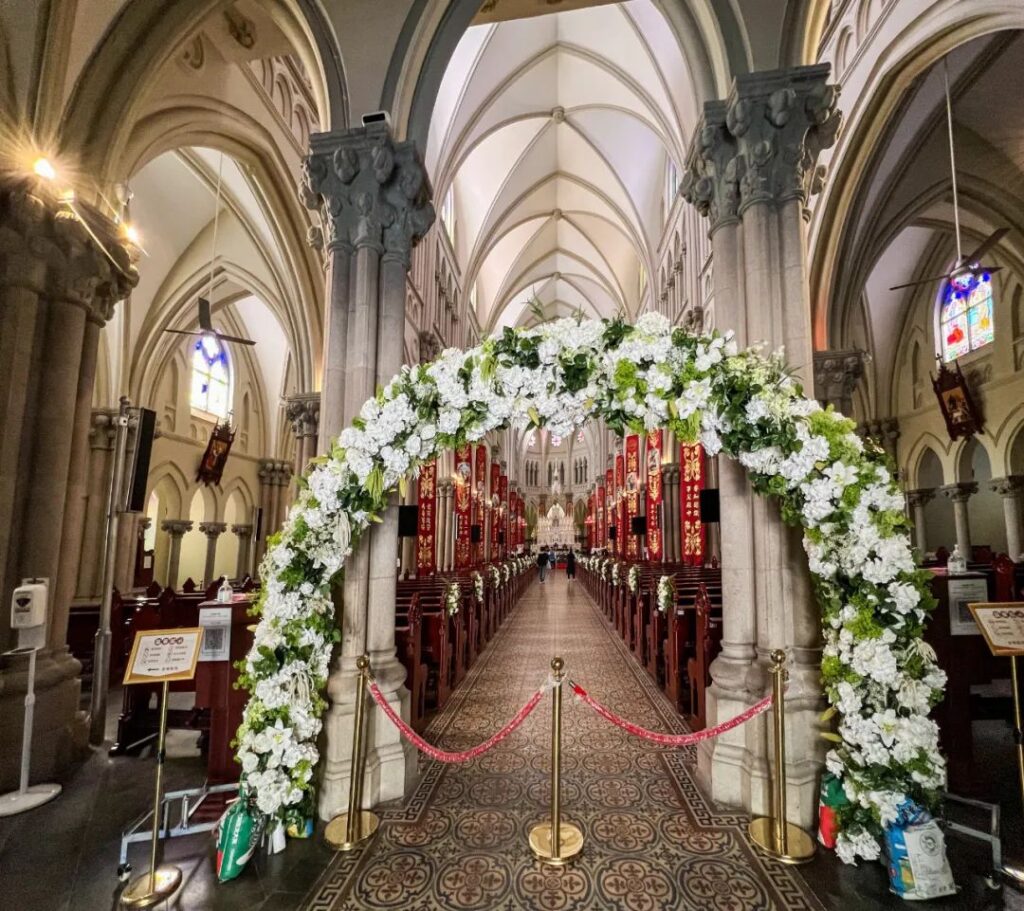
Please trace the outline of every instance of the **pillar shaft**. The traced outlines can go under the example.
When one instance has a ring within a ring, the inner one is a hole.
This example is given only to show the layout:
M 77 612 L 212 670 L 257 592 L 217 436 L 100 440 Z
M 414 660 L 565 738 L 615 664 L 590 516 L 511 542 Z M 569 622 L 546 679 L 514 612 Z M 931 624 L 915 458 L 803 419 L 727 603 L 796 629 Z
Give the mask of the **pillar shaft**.
M 931 489 L 919 489 L 908 492 L 907 496 L 912 515 L 914 535 L 914 544 L 921 559 L 927 551 L 926 518 L 925 508 L 928 502 L 934 497 L 935 491 Z
M 1022 555 L 1021 500 L 1024 489 L 1024 475 L 1012 475 L 1005 478 L 996 480 L 991 483 L 992 490 L 1001 496 L 1003 505 L 1007 544 L 1007 553 L 1014 562 L 1020 562 Z
M 217 544 L 219 537 L 227 528 L 226 524 L 222 522 L 204 522 L 199 525 L 199 530 L 206 536 L 207 540 L 203 581 L 203 586 L 208 587 L 214 580 Z
M 191 530 L 193 526 L 192 521 L 184 520 L 165 520 L 160 527 L 169 534 L 170 543 L 168 561 L 168 571 L 167 586 L 172 589 L 177 589 L 179 581 L 179 572 L 181 545 L 184 534 Z
M 969 499 L 978 489 L 977 483 L 971 482 L 960 482 L 941 488 L 942 493 L 953 502 L 956 537 L 956 542 L 960 555 L 967 561 L 972 560 L 972 549 L 969 518 Z

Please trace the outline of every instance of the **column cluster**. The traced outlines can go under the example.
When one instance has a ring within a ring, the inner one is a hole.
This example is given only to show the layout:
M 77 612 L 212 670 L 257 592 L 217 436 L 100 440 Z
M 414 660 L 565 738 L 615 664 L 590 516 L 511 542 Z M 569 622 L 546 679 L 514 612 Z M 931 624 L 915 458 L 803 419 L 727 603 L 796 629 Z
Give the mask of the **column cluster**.
M 286 415 L 291 425 L 296 441 L 294 473 L 296 477 L 301 476 L 312 459 L 316 456 L 318 448 L 320 409 L 320 392 L 298 393 L 289 397 L 286 403 Z
M 859 349 L 815 351 L 813 355 L 814 375 L 814 396 L 823 406 L 832 405 L 835 410 L 848 417 L 853 417 L 853 394 L 864 370 L 864 352 Z
M 813 381 L 811 316 L 806 233 L 806 202 L 822 185 L 825 169 L 817 163 L 820 152 L 834 143 L 842 120 L 836 106 L 839 88 L 828 84 L 828 64 L 738 75 L 727 99 L 707 102 L 689 150 L 680 192 L 708 219 L 714 262 L 713 278 L 717 326 L 735 331 L 739 345 L 763 341 L 772 349 L 784 346 L 789 362 L 806 389 Z M 708 693 L 708 719 L 711 724 L 740 712 L 765 690 L 767 658 L 773 648 L 786 648 L 790 655 L 790 685 L 787 703 L 794 760 L 788 770 L 791 820 L 812 825 L 817 801 L 816 786 L 824 752 L 817 717 L 823 701 L 820 686 L 820 625 L 799 533 L 783 524 L 774 503 L 754 497 L 741 467 L 727 460 L 720 466 L 721 561 L 728 570 L 723 579 L 723 644 L 712 670 L 713 684 Z M 701 746 L 697 769 L 715 798 L 761 813 L 769 811 L 763 724 L 755 723 Z
M 175 519 L 162 521 L 160 528 L 169 535 L 169 549 L 167 569 L 167 587 L 174 589 L 178 588 L 182 537 L 193 528 L 193 522 L 189 520 Z
M 258 474 L 260 482 L 260 503 L 262 510 L 262 538 L 265 543 L 266 537 L 274 533 L 280 528 L 286 513 L 289 498 L 288 487 L 294 472 L 293 463 L 275 459 L 260 460 Z

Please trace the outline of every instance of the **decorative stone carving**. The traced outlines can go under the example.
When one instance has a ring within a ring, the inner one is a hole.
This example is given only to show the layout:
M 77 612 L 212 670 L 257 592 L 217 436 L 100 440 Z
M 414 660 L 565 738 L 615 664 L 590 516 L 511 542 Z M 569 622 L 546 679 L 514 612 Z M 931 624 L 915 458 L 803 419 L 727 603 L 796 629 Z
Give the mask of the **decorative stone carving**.
M 419 334 L 420 363 L 428 363 L 436 359 L 440 354 L 442 349 L 441 342 L 432 331 L 426 330 L 422 330 Z
M 412 141 L 394 142 L 386 123 L 313 136 L 311 140 L 312 149 L 304 164 L 303 199 L 309 208 L 320 208 L 329 246 L 352 247 L 371 246 L 386 254 L 399 257 L 408 262 L 411 249 L 426 233 L 435 218 L 429 181 Z
M 814 383 L 815 397 L 823 405 L 831 404 L 836 410 L 847 416 L 851 415 L 853 393 L 864 369 L 864 352 L 858 349 L 814 351 Z
M 740 214 L 745 207 L 758 203 L 778 203 L 797 198 L 804 203 L 823 186 L 824 168 L 816 163 L 821 151 L 834 144 L 843 118 L 837 109 L 838 87 L 827 84 L 828 63 L 780 70 L 742 74 L 736 78 L 728 100 L 708 102 L 690 148 L 680 193 L 712 222 L 712 228 Z
M 199 525 L 200 531 L 209 538 L 216 538 L 227 530 L 227 525 L 223 522 L 204 522 Z
M 254 23 L 233 8 L 226 10 L 224 14 L 229 32 L 236 42 L 245 49 L 250 50 L 255 46 L 257 38 Z
M 286 415 L 291 424 L 296 437 L 301 439 L 310 436 L 316 436 L 318 432 L 320 409 L 320 395 L 317 391 L 310 393 L 298 393 L 288 398 L 286 404 Z
M 978 484 L 975 482 L 959 482 L 940 488 L 941 493 L 949 499 L 955 504 L 966 504 L 970 497 L 978 491 Z
M 934 498 L 936 492 L 934 488 L 922 488 L 920 489 L 911 490 L 906 493 L 909 506 L 913 509 L 923 507 Z
M 172 519 L 174 520 L 165 520 L 161 522 L 161 529 L 168 533 L 173 538 L 179 538 L 193 529 L 193 522 L 188 520 Z
M 181 63 L 186 69 L 196 71 L 201 70 L 205 61 L 205 52 L 201 34 L 197 33 L 186 45 L 179 58 Z

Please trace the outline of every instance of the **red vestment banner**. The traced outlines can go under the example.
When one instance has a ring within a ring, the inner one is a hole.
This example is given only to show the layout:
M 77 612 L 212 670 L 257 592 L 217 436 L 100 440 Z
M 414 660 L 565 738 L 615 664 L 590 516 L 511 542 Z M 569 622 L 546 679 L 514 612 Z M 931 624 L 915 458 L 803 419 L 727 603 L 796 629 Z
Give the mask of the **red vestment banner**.
M 475 457 L 474 484 L 475 492 L 473 514 L 473 523 L 479 527 L 479 535 L 477 543 L 472 547 L 472 563 L 477 564 L 482 563 L 484 551 L 484 520 L 485 510 L 484 503 L 487 496 L 488 472 L 488 453 L 486 444 L 480 444 L 476 446 Z
M 596 528 L 595 546 L 599 548 L 606 546 L 606 525 L 605 521 L 606 501 L 606 488 L 602 485 L 597 487 Z
M 508 476 L 501 473 L 499 477 L 498 494 L 501 509 L 495 523 L 499 528 L 499 535 L 498 556 L 503 559 L 508 552 L 509 539 L 508 528 L 509 503 L 508 498 Z
M 700 520 L 700 492 L 704 487 L 703 451 L 700 444 L 682 444 L 680 458 L 681 537 L 682 546 L 681 551 L 683 563 L 689 565 L 703 565 L 705 542 L 705 530 Z
M 661 526 L 661 506 L 663 498 L 661 467 L 661 455 L 663 432 L 661 429 L 650 432 L 647 437 L 646 480 L 647 509 L 647 538 L 648 558 L 653 561 L 661 561 L 663 557 L 663 538 Z
M 471 448 L 468 444 L 457 448 L 455 452 L 456 482 L 454 486 L 455 502 L 454 512 L 456 525 L 455 544 L 455 568 L 467 568 L 470 564 L 471 505 L 472 501 L 471 493 L 473 484 L 471 459 L 473 454 Z
M 432 461 L 421 467 L 418 482 L 417 572 L 418 575 L 428 575 L 433 573 L 435 569 L 436 487 L 436 462 Z
M 500 480 L 500 465 L 496 460 L 491 463 L 490 478 L 490 485 L 488 491 L 488 501 L 491 505 L 490 516 L 491 514 L 490 543 L 488 554 L 489 559 L 494 560 L 498 557 L 499 512 L 494 505 L 499 494 Z
M 614 493 L 614 471 L 610 469 L 605 472 L 606 488 L 603 546 L 612 551 L 609 533 L 609 528 L 614 522 L 614 516 L 613 511 L 615 502 Z
M 639 515 L 639 501 L 641 482 L 640 459 L 640 439 L 638 435 L 628 435 L 625 441 L 625 469 L 627 481 L 626 512 L 625 529 L 627 534 L 625 555 L 632 560 L 640 559 L 640 545 L 639 538 L 632 533 L 632 520 Z
M 615 546 L 615 553 L 620 556 L 625 556 L 625 542 L 627 535 L 626 526 L 626 502 L 624 494 L 625 486 L 625 462 L 623 454 L 617 454 L 615 458 L 615 472 L 616 506 L 615 511 L 617 532 Z

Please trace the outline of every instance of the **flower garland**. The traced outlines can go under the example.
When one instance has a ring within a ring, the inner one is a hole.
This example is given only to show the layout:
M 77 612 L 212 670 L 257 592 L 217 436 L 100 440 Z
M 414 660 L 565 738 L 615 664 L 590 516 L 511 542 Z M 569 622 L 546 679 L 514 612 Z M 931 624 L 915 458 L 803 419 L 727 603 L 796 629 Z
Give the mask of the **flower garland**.
M 627 584 L 631 592 L 635 594 L 637 593 L 639 586 L 639 568 L 635 565 L 630 567 L 627 577 Z
M 668 428 L 682 441 L 700 441 L 710 456 L 722 451 L 743 464 L 756 491 L 778 500 L 784 521 L 801 526 L 824 628 L 823 685 L 838 719 L 826 765 L 843 783 L 850 804 L 840 809 L 838 851 L 843 860 L 878 856 L 877 836 L 906 796 L 933 807 L 945 782 L 945 762 L 938 750 L 937 728 L 927 713 L 941 698 L 946 677 L 922 639 L 925 618 L 933 606 L 925 575 L 914 568 L 902 498 L 884 453 L 861 442 L 851 421 L 805 397 L 780 356 L 737 350 L 729 335 L 692 335 L 657 314 L 644 314 L 633 327 L 622 321 L 559 320 L 526 330 L 507 329 L 470 350 L 448 349 L 435 363 L 406 367 L 367 404 L 326 455 L 312 464 L 280 533 L 271 539 L 260 570 L 263 582 L 253 646 L 242 667 L 241 683 L 250 694 L 236 742 L 244 781 L 262 813 L 292 822 L 312 813 L 313 778 L 331 652 L 338 637 L 332 588 L 358 539 L 381 515 L 400 479 L 443 452 L 511 425 L 540 427 L 564 437 L 597 415 L 618 433 Z
M 449 616 L 453 616 L 459 612 L 460 588 L 458 583 L 453 581 L 446 586 L 445 600 L 447 611 Z
M 501 569 L 504 581 L 506 583 L 510 581 L 511 575 L 511 568 L 507 563 L 502 565 Z
M 620 582 L 620 563 L 613 561 L 611 564 L 611 584 L 616 588 Z
M 659 580 L 657 591 L 657 604 L 658 610 L 664 613 L 671 609 L 675 602 L 676 589 L 675 588 L 674 577 L 667 575 L 662 575 Z
M 497 566 L 491 564 L 489 568 L 492 578 L 493 587 L 496 589 L 500 588 L 501 584 L 501 573 Z
M 476 599 L 481 605 L 484 601 L 484 582 L 483 577 L 480 572 L 474 570 L 472 577 Z

